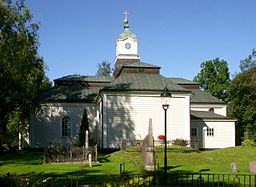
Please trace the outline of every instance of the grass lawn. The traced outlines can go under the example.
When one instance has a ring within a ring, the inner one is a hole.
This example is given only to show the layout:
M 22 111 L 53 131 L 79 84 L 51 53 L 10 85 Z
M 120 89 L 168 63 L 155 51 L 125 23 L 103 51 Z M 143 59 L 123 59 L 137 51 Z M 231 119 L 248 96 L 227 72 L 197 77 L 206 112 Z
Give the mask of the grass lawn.
M 249 174 L 249 162 L 255 160 L 256 160 L 256 147 L 248 147 L 238 146 L 236 147 L 228 148 L 211 151 L 205 151 L 198 153 L 172 153 L 168 154 L 168 166 L 170 167 L 169 172 L 179 172 L 192 173 L 196 172 L 209 173 L 224 173 L 226 174 L 231 173 L 231 163 L 236 162 L 238 167 L 239 173 L 242 174 Z M 157 154 L 158 157 L 157 160 L 160 161 L 160 165 L 163 165 L 163 154 Z
M 84 168 L 80 166 L 83 164 L 43 164 L 43 152 L 21 152 L 17 154 L 1 155 L 0 158 L 0 175 L 4 175 L 8 172 L 12 173 L 14 172 L 19 175 L 27 175 L 32 173 L 43 174 L 53 174 L 57 175 L 62 174 L 72 175 L 95 174 L 119 174 L 121 163 L 125 163 L 126 169 L 131 173 L 138 173 L 143 172 L 141 164 L 141 153 L 134 151 L 120 151 L 107 155 L 101 156 L 100 163 L 96 164 L 91 168 Z M 196 151 L 187 151 L 190 153 L 179 153 L 172 149 L 168 154 L 168 162 L 169 172 L 179 172 L 192 173 L 196 172 L 209 173 L 231 173 L 230 166 L 231 162 L 236 162 L 240 173 L 248 173 L 249 169 L 249 162 L 256 159 L 256 147 L 239 147 L 221 149 L 212 151 L 194 152 Z M 163 166 L 163 152 L 158 150 L 156 154 L 157 158 L 157 163 L 159 163 L 160 167 Z

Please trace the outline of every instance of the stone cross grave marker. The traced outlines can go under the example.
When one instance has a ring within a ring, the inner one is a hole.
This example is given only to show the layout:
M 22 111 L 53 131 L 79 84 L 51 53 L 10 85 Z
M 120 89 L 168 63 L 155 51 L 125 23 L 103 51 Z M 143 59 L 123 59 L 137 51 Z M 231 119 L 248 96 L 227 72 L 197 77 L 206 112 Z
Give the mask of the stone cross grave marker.
M 154 148 L 154 142 L 153 131 L 152 124 L 152 120 L 150 117 L 149 122 L 148 134 L 143 141 L 142 159 L 142 160 L 145 170 L 155 170 L 155 165 Z
M 234 173 L 238 172 L 237 163 L 236 162 L 232 162 L 231 165 L 231 172 L 236 172 Z

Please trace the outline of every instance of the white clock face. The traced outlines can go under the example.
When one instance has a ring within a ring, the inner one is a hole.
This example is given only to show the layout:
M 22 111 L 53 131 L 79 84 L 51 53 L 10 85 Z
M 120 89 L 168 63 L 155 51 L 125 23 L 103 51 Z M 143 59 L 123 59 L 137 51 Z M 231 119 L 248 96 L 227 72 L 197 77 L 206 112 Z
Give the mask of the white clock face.
M 125 46 L 126 49 L 130 49 L 131 48 L 131 44 L 130 43 L 126 43 Z

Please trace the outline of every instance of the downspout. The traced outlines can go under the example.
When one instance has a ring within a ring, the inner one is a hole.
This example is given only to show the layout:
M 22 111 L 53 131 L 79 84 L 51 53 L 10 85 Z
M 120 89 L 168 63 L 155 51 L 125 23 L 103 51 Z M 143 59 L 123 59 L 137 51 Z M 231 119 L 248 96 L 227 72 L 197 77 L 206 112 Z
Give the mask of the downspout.
M 99 98 L 100 96 L 100 102 L 101 108 L 100 106 L 101 112 L 100 110 L 101 116 L 101 123 L 102 127 L 101 134 L 102 138 L 101 139 L 101 148 L 103 149 L 104 135 L 104 127 L 103 112 L 103 97 L 100 93 Z

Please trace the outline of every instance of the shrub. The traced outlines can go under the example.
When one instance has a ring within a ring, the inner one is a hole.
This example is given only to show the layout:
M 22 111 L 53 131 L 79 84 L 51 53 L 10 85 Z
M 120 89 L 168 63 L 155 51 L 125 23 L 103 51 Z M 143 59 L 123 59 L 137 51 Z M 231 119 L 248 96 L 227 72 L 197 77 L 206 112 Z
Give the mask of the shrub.
M 245 139 L 242 143 L 242 146 L 247 146 L 251 147 L 256 146 L 256 142 L 252 140 L 248 139 L 246 141 Z
M 173 145 L 183 146 L 187 146 L 188 145 L 188 141 L 187 140 L 176 138 L 178 139 L 176 139 L 172 141 L 171 141 Z

